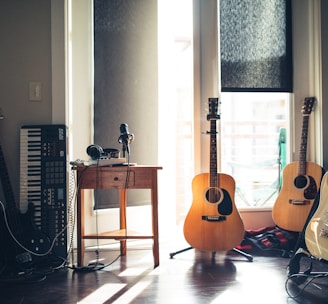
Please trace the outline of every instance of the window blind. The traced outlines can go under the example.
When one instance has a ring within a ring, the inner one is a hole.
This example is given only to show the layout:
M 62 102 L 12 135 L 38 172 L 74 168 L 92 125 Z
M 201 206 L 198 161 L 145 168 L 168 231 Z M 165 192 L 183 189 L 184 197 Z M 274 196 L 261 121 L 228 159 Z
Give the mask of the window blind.
M 120 126 L 123 122 L 129 125 L 129 131 L 136 136 L 130 147 L 130 162 L 140 164 L 153 165 L 157 164 L 158 146 L 157 126 L 158 122 L 158 106 L 156 101 L 158 96 L 157 43 L 157 1 L 149 0 L 94 0 L 94 143 L 106 148 L 116 148 L 122 150 L 122 146 L 117 142 L 120 135 Z M 95 209 L 118 207 L 118 190 L 95 190 Z M 127 200 L 129 206 L 146 205 L 150 203 L 148 190 L 142 189 L 129 189 Z
M 290 0 L 220 0 L 220 50 L 221 72 L 221 92 L 292 92 L 292 52 L 291 29 L 291 5 Z

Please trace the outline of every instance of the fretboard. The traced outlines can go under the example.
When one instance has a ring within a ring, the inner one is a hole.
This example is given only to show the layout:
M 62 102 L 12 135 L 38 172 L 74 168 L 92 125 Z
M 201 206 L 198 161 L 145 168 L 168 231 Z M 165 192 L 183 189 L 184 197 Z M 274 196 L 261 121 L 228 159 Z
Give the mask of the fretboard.
M 305 175 L 306 173 L 306 168 L 307 150 L 308 130 L 309 118 L 309 114 L 305 114 L 307 115 L 303 115 L 303 119 L 302 132 L 300 147 L 299 162 L 299 166 L 298 171 L 299 169 L 299 175 Z
M 211 120 L 210 122 L 211 126 L 210 131 L 210 187 L 217 187 L 218 183 L 217 176 L 217 137 L 216 124 L 216 120 Z

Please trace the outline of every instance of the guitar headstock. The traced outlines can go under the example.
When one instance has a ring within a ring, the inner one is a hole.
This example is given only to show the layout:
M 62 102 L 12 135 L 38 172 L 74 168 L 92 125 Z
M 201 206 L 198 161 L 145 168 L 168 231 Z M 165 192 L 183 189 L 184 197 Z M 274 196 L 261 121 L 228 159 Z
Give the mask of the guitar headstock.
M 304 99 L 304 103 L 302 107 L 302 114 L 305 115 L 309 115 L 311 112 L 314 106 L 316 99 L 315 97 L 307 97 Z
M 218 98 L 210 98 L 208 99 L 209 109 L 209 114 L 207 116 L 207 120 L 215 120 L 220 119 L 220 114 L 218 114 L 219 100 Z

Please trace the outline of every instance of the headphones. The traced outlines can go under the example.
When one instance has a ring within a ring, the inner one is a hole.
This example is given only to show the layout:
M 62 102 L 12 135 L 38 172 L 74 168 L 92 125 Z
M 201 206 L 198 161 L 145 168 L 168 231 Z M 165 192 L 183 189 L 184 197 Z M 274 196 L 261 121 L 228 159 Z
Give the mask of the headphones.
M 118 158 L 118 157 L 120 150 L 112 148 L 106 148 L 104 149 L 100 146 L 96 144 L 95 144 L 88 146 L 86 150 L 87 154 L 92 158 L 90 159 L 96 160 L 102 158 L 102 157 L 107 158 Z

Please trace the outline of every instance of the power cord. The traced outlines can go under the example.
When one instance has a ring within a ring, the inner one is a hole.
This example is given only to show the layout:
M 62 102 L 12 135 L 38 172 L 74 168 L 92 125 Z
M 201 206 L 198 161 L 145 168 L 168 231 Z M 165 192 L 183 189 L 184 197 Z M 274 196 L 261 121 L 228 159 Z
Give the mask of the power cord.
M 314 280 L 322 278 L 328 278 L 328 272 L 316 272 L 312 271 L 313 260 L 319 260 L 314 257 L 307 251 L 302 248 L 299 248 L 291 261 L 289 265 L 289 273 L 287 278 L 285 282 L 285 289 L 289 297 L 294 299 L 300 296 L 304 291 L 311 283 L 317 286 L 317 285 L 313 283 Z M 298 290 L 296 293 L 291 291 L 289 287 L 291 281 L 294 285 L 291 286 L 297 286 Z M 301 263 L 301 259 L 306 264 L 302 266 L 307 269 L 301 272 L 300 269 Z
M 300 296 L 309 285 L 316 279 L 323 278 L 327 278 L 328 276 L 328 272 L 315 272 L 310 274 L 304 273 L 300 273 L 294 274 L 288 277 L 285 283 L 285 289 L 289 297 L 294 299 Z M 304 285 L 299 290 L 296 294 L 292 294 L 292 293 L 289 289 L 288 285 L 289 281 L 294 281 L 292 282 L 299 281 L 297 280 L 304 282 Z
M 67 267 L 71 269 L 75 272 L 88 272 L 99 271 L 105 269 L 105 268 L 110 266 L 116 262 L 121 256 L 121 254 L 119 254 L 115 259 L 110 262 L 106 264 L 98 263 L 100 262 L 91 263 L 86 266 L 79 267 L 72 265 L 74 266 L 69 267 Z

